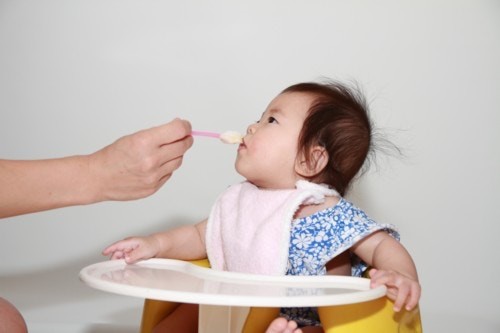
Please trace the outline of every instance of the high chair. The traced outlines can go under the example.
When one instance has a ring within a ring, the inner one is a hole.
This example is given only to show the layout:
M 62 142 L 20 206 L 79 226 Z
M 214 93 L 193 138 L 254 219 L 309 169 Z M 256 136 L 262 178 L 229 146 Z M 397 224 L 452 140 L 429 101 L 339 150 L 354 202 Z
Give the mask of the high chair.
M 411 311 L 402 310 L 398 313 L 393 311 L 393 303 L 386 296 L 370 301 L 352 304 L 322 307 L 318 308 L 319 316 L 325 332 L 330 333 L 354 333 L 358 332 L 381 333 L 422 333 L 422 328 L 420 314 L 418 307 Z M 146 299 L 144 304 L 141 325 L 140 333 L 150 333 L 157 324 L 177 307 L 178 303 Z M 252 307 L 244 320 L 242 333 L 262 333 L 279 313 L 279 308 Z M 192 263 L 205 267 L 209 267 L 208 260 L 199 260 Z

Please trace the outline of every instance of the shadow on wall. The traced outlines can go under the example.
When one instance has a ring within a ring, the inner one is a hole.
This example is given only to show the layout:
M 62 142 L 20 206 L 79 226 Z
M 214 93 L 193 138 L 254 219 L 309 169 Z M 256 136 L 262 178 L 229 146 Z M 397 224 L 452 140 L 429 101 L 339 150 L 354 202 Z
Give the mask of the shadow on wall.
M 68 263 L 45 269 L 13 275 L 4 275 L 0 277 L 0 294 L 18 307 L 27 322 L 29 331 L 43 333 L 69 332 L 82 333 L 129 333 L 136 332 L 140 323 L 142 300 L 108 293 L 93 289 L 79 280 L 78 274 L 82 268 L 99 261 L 105 261 L 106 258 L 98 256 L 89 256 Z
M 88 325 L 82 333 L 137 333 L 137 328 L 132 328 L 128 326 L 124 326 L 107 324 L 90 324 L 92 325 Z
M 73 261 L 45 269 L 10 275 L 3 274 L 0 278 L 0 293 L 4 298 L 15 300 L 16 305 L 24 310 L 28 310 L 72 302 L 98 298 L 103 293 L 95 290 L 85 285 L 79 280 L 78 275 L 82 268 L 98 261 L 102 261 L 107 260 L 103 257 L 93 256 L 82 258 Z
M 79 280 L 78 276 L 81 269 L 91 264 L 107 260 L 108 258 L 101 255 L 100 251 L 107 245 L 122 238 L 133 235 L 145 235 L 175 227 L 189 223 L 185 217 L 174 217 L 166 221 L 159 221 L 147 226 L 138 226 L 137 229 L 126 235 L 117 232 L 116 236 L 111 240 L 100 248 L 91 250 L 85 255 L 70 261 L 56 263 L 46 268 L 10 274 L 6 271 L 0 275 L 0 295 L 5 298 L 15 302 L 16 306 L 25 310 L 32 310 L 49 306 L 56 306 L 61 304 L 79 302 L 101 298 L 104 298 L 110 294 L 89 287 Z
M 118 232 L 115 237 L 100 248 L 90 249 L 82 256 L 65 261 L 60 261 L 48 266 L 14 273 L 4 272 L 0 274 L 0 295 L 14 304 L 21 312 L 27 321 L 30 331 L 42 333 L 68 332 L 83 333 L 110 333 L 114 332 L 127 333 L 137 332 L 140 321 L 142 303 L 141 299 L 112 294 L 94 289 L 81 282 L 78 276 L 82 268 L 95 263 L 109 260 L 100 254 L 103 247 L 121 238 L 131 235 L 145 235 L 169 228 L 188 223 L 186 218 L 176 217 L 169 219 L 173 222 L 158 221 L 147 226 L 141 225 L 130 233 Z

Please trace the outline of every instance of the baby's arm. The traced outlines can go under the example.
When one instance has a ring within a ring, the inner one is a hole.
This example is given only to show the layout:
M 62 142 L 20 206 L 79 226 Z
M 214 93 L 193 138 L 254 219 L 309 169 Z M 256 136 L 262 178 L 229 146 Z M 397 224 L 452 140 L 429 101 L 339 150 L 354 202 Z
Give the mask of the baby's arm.
M 418 303 L 421 292 L 421 288 L 419 283 L 415 265 L 408 251 L 396 240 L 385 232 L 381 231 L 373 234 L 357 243 L 353 248 L 353 252 L 369 265 L 375 268 L 370 274 L 372 288 L 381 285 L 386 285 L 388 297 L 394 301 L 394 310 L 399 311 L 404 305 L 407 310 L 413 309 Z
M 130 237 L 112 244 L 103 250 L 103 255 L 109 256 L 113 259 L 123 259 L 130 264 L 142 260 L 153 258 L 169 258 L 174 259 L 189 260 L 206 258 L 205 237 L 207 219 L 195 225 L 186 225 L 163 232 L 144 237 Z

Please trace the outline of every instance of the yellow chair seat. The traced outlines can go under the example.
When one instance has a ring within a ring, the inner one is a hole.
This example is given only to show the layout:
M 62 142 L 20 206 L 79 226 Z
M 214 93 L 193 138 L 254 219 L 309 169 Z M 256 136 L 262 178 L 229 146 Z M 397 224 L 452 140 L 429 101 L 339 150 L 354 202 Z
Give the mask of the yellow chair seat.
M 418 307 L 411 311 L 403 310 L 399 312 L 393 312 L 393 302 L 386 297 L 367 302 L 345 305 L 322 307 L 318 308 L 321 323 L 326 333 L 354 333 L 359 332 L 368 333 L 422 333 L 420 313 Z M 144 305 L 140 333 L 151 333 L 154 327 L 177 307 L 179 303 L 146 299 Z M 279 315 L 279 308 L 268 308 L 252 307 L 247 317 L 243 329 L 242 333 L 263 333 L 274 318 Z M 210 267 L 208 260 L 200 260 L 191 262 L 204 267 Z

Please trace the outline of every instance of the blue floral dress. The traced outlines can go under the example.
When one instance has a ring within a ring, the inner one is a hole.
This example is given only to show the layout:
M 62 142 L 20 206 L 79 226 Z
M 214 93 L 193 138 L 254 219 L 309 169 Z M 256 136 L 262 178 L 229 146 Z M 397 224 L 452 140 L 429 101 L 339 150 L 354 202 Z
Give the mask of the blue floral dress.
M 367 216 L 364 212 L 341 197 L 339 202 L 334 206 L 318 212 L 310 216 L 297 219 L 292 222 L 288 264 L 286 275 L 326 275 L 326 264 L 333 258 L 353 246 L 358 241 L 379 230 L 384 230 L 399 241 L 399 234 L 394 226 L 378 224 Z M 290 320 L 294 320 L 298 323 L 299 327 L 320 325 L 319 319 L 316 308 L 281 308 L 281 316 Z M 352 253 L 351 258 L 352 276 L 360 277 L 368 266 Z

